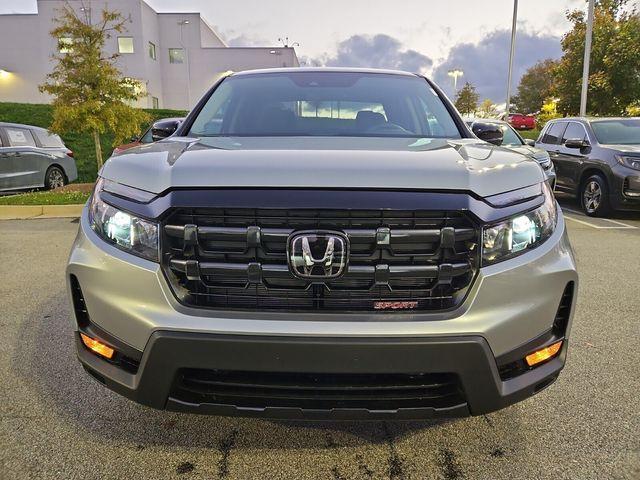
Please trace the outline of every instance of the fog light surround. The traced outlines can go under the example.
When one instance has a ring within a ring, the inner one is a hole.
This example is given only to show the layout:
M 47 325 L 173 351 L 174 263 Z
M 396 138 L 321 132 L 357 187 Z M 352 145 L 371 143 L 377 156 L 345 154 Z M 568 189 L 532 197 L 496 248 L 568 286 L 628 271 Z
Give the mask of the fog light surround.
M 560 352 L 563 342 L 562 340 L 554 343 L 537 351 L 533 352 L 525 357 L 525 361 L 529 367 L 535 366 L 556 356 Z
M 81 338 L 84 345 L 90 350 L 98 355 L 110 360 L 112 359 L 115 353 L 114 349 L 104 344 L 99 341 L 88 336 L 83 333 L 80 333 Z

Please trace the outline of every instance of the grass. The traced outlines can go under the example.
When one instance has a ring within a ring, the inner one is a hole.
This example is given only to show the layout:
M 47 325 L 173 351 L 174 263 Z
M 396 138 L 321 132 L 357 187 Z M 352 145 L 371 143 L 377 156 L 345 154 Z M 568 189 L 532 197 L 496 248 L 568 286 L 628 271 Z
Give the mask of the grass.
M 94 182 L 97 175 L 97 168 L 94 145 L 89 133 L 69 133 L 61 136 L 66 146 L 74 152 L 78 170 L 78 182 Z M 0 122 L 6 122 L 19 123 L 47 128 L 51 125 L 52 118 L 52 109 L 51 105 L 39 104 L 11 103 L 0 102 Z M 187 112 L 181 111 L 161 109 L 156 110 L 146 109 L 144 110 L 151 115 L 154 120 L 169 117 L 185 116 Z M 106 160 L 113 148 L 113 136 L 107 134 L 102 136 L 101 143 L 103 154 Z
M 0 196 L 0 205 L 61 205 L 84 204 L 90 195 L 90 192 L 72 191 L 65 191 L 51 190 L 53 191 L 34 192 L 5 196 Z
M 527 139 L 537 140 L 538 136 L 539 136 L 540 130 L 538 129 L 534 129 L 530 130 L 519 130 L 520 135 L 524 138 Z

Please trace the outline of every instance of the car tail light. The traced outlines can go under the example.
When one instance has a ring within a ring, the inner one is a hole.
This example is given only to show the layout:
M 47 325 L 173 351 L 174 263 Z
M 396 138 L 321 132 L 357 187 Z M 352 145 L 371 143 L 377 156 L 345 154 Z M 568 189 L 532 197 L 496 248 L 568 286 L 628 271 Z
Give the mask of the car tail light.
M 74 157 L 74 152 L 69 150 L 69 152 L 68 150 L 66 154 L 68 154 L 66 155 L 72 158 Z

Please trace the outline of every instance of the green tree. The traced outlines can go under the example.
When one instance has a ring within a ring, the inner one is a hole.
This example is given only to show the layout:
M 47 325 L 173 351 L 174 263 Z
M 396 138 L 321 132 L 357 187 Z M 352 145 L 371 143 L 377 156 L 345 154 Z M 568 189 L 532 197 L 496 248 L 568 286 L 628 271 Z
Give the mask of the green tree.
M 469 115 L 475 112 L 478 108 L 479 96 L 474 86 L 467 81 L 465 84 L 456 95 L 455 100 L 455 106 L 462 115 Z
M 535 113 L 539 111 L 547 98 L 552 96 L 554 81 L 554 70 L 558 62 L 549 58 L 538 62 L 527 70 L 522 76 L 518 87 L 517 94 L 512 100 L 516 107 L 516 110 L 525 113 Z
M 485 99 L 480 105 L 478 113 L 484 118 L 493 118 L 497 117 L 497 112 L 496 105 L 489 99 Z
M 50 33 L 58 42 L 58 53 L 53 56 L 56 64 L 52 72 L 47 77 L 47 81 L 39 86 L 40 90 L 53 96 L 53 121 L 50 127 L 52 131 L 62 134 L 69 132 L 90 133 L 94 141 L 98 169 L 103 161 L 99 135 L 109 132 L 114 133 L 114 146 L 140 132 L 140 125 L 149 119 L 148 114 L 129 105 L 141 96 L 139 85 L 135 80 L 124 77 L 115 64 L 118 54 L 107 55 L 103 52 L 106 40 L 113 34 L 124 32 L 127 21 L 119 12 L 103 9 L 97 23 L 92 23 L 89 16 L 89 9 L 85 9 L 81 18 L 68 3 L 59 10 L 55 21 L 56 26 Z
M 600 115 L 620 115 L 640 98 L 640 16 L 634 6 L 630 8 L 628 0 L 599 0 L 596 5 L 594 19 L 587 109 L 589 113 Z M 573 27 L 562 39 L 563 56 L 555 69 L 555 92 L 560 99 L 558 107 L 563 114 L 577 114 L 579 110 L 586 25 L 584 11 L 572 11 L 566 15 Z

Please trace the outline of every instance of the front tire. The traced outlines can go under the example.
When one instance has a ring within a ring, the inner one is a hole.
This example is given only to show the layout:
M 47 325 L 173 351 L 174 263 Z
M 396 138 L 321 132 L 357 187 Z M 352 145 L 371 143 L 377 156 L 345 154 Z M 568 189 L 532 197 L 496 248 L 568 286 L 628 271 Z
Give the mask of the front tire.
M 600 175 L 595 174 L 591 176 L 584 181 L 580 190 L 580 198 L 582 208 L 586 215 L 596 217 L 606 216 L 610 211 L 608 192 L 608 186 L 606 180 Z
M 50 166 L 46 172 L 45 177 L 45 189 L 50 190 L 62 187 L 66 184 L 66 178 L 63 171 L 59 167 L 55 166 Z

